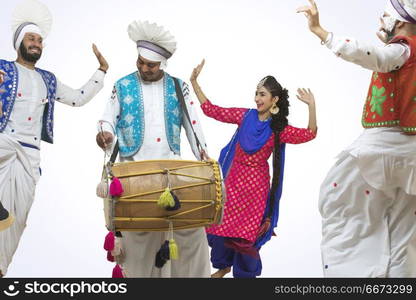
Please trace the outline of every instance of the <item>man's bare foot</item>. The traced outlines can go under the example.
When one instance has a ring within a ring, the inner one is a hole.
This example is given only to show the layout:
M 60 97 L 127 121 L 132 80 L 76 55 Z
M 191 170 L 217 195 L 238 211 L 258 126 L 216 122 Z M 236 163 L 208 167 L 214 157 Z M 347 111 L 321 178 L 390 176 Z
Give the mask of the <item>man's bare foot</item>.
M 1 269 L 0 271 L 0 277 L 1 279 L 4 275 L 3 276 Z
M 231 271 L 231 267 L 227 267 L 223 269 L 220 269 L 216 272 L 211 275 L 211 278 L 222 278 L 228 273 Z

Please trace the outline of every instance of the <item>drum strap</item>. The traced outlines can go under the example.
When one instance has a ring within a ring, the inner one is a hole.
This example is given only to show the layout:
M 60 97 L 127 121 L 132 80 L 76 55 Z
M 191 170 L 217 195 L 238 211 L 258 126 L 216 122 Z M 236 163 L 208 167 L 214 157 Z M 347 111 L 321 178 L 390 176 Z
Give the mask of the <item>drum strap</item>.
M 110 161 L 113 165 L 115 161 L 119 151 L 119 144 L 118 140 L 117 140 L 112 153 L 110 159 Z
M 172 77 L 174 81 L 175 85 L 176 93 L 178 98 L 181 103 L 182 108 L 185 115 L 194 135 L 197 145 L 198 148 L 200 152 L 200 154 L 202 149 L 203 149 L 200 142 L 192 125 L 187 107 L 185 102 L 183 93 L 178 79 L 174 77 Z

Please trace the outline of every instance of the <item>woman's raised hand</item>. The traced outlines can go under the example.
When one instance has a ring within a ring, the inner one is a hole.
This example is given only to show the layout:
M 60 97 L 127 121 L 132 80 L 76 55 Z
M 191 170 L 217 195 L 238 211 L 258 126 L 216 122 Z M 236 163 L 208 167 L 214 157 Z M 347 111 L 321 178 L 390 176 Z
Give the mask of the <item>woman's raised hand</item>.
M 309 88 L 308 89 L 302 88 L 298 88 L 297 90 L 298 96 L 297 94 L 297 98 L 308 105 L 315 104 L 315 99 L 313 94 Z
M 205 63 L 205 59 L 203 59 L 201 63 L 196 67 L 194 68 L 192 73 L 190 79 L 191 82 L 196 81 Z

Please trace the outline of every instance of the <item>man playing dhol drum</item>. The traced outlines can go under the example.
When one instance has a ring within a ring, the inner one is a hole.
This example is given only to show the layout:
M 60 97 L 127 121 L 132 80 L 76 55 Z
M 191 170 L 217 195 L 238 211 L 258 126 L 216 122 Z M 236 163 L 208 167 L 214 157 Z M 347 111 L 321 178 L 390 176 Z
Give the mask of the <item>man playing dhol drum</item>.
M 104 149 L 110 149 L 116 135 L 118 140 L 120 157 L 120 162 L 159 159 L 180 159 L 180 135 L 181 125 L 185 128 L 192 150 L 197 159 L 202 159 L 191 127 L 193 127 L 204 152 L 206 147 L 200 125 L 194 108 L 194 104 L 189 97 L 189 89 L 187 84 L 180 80 L 180 84 L 190 118 L 190 122 L 186 119 L 175 91 L 174 79 L 165 71 L 167 60 L 176 51 L 176 42 L 173 36 L 161 26 L 148 22 L 134 21 L 128 27 L 129 36 L 136 43 L 138 51 L 137 67 L 138 71 L 124 77 L 116 82 L 107 106 L 98 126 L 99 132 L 96 138 L 97 144 Z M 178 260 L 169 260 L 161 267 L 155 267 L 155 255 L 161 247 L 164 241 L 168 239 L 168 232 L 121 232 L 121 255 L 116 256 L 117 264 L 114 269 L 122 270 L 122 276 L 129 277 L 210 277 L 209 251 L 204 227 L 175 231 L 175 239 L 180 249 L 180 254 Z

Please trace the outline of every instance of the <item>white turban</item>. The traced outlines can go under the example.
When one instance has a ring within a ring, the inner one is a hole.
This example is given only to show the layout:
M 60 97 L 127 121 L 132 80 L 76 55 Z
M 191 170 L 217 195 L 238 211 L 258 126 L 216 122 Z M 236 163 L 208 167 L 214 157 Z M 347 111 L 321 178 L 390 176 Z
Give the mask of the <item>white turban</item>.
M 19 26 L 14 35 L 14 48 L 17 50 L 19 48 L 22 41 L 26 33 L 34 33 L 38 34 L 43 38 L 42 32 L 38 26 L 32 23 L 24 23 L 20 26 Z
M 167 61 L 173 54 L 176 50 L 176 42 L 173 36 L 161 26 L 159 26 L 155 23 L 150 23 L 147 21 L 142 22 L 140 21 L 133 21 L 128 27 L 128 32 L 129 36 L 136 44 L 139 55 L 148 60 L 161 63 L 160 68 L 162 69 L 166 68 Z
M 416 0 L 388 0 L 385 10 L 392 17 L 397 20 L 409 23 L 416 24 Z
M 40 2 L 36 0 L 25 0 L 16 7 L 13 13 L 12 19 L 13 43 L 16 50 L 18 49 L 23 39 L 25 34 L 29 32 L 36 33 L 42 36 L 42 38 L 46 38 L 51 28 L 52 24 L 52 18 L 51 14 L 49 10 L 45 5 Z
M 148 60 L 155 62 L 160 62 L 160 69 L 165 69 L 167 65 L 167 59 L 163 56 L 158 53 L 155 52 L 146 48 L 138 46 L 137 48 L 138 50 L 138 54 L 142 57 Z

